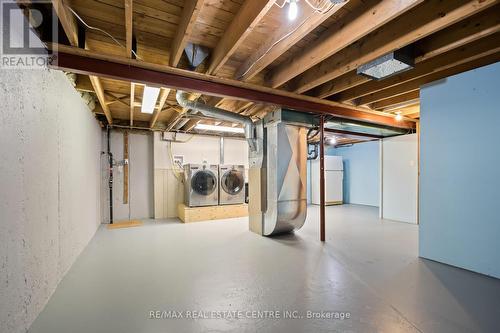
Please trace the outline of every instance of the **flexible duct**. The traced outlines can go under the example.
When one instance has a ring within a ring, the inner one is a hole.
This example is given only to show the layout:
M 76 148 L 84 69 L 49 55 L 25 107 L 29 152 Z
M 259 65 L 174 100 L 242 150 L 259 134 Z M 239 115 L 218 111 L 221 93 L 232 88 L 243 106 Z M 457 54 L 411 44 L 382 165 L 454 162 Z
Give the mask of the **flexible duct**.
M 240 123 L 244 125 L 244 129 L 245 137 L 252 151 L 256 150 L 255 126 L 250 117 L 248 117 L 225 110 L 215 107 L 213 107 L 197 101 L 190 101 L 186 92 L 178 90 L 176 94 L 176 99 L 179 105 L 185 108 L 202 113 L 203 115 L 226 121 L 235 122 Z

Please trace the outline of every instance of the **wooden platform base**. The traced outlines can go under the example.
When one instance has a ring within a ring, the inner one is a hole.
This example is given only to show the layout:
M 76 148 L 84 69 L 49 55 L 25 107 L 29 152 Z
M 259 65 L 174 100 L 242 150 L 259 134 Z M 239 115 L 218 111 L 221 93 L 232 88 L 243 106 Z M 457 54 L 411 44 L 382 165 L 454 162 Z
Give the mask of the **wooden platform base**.
M 217 206 L 195 207 L 188 207 L 183 204 L 178 204 L 178 215 L 180 220 L 185 223 L 204 221 L 233 218 L 242 217 L 248 216 L 248 204 L 226 205 Z
M 143 225 L 143 222 L 142 222 L 138 220 L 125 220 L 123 221 L 117 221 L 112 224 L 108 224 L 107 227 L 109 229 L 119 229 L 124 228 L 135 227 Z

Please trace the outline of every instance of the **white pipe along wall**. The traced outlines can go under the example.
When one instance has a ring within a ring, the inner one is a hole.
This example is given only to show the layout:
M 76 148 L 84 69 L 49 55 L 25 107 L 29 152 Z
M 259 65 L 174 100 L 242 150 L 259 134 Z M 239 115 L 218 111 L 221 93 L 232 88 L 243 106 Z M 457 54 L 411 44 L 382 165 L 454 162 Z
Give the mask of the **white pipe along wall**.
M 120 130 L 112 129 L 110 137 L 110 146 L 113 157 L 116 164 L 113 168 L 113 217 L 115 222 L 132 219 L 148 219 L 154 217 L 153 182 L 153 135 L 151 132 L 139 131 L 128 131 L 128 148 L 129 152 L 128 165 L 129 170 L 128 185 L 128 202 L 124 203 L 124 169 L 120 162 L 124 161 L 124 136 L 125 130 Z M 102 175 L 101 195 L 103 199 L 102 202 L 102 223 L 109 223 L 109 164 L 107 158 L 103 158 L 101 171 Z M 102 150 L 107 151 L 107 133 L 103 130 L 102 141 Z
M 99 165 L 101 146 L 101 129 L 83 100 L 62 72 L 45 70 L 24 70 L 2 69 L 0 73 L 0 98 L 2 102 L 0 114 L 0 212 L 2 229 L 0 236 L 0 333 L 25 332 L 46 304 L 62 278 L 91 239 L 100 224 L 100 188 Z

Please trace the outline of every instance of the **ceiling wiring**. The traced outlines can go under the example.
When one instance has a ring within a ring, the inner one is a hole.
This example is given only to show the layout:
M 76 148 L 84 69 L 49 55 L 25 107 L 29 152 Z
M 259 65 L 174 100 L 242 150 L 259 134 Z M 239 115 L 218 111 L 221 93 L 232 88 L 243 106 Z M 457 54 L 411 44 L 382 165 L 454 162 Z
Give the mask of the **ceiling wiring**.
M 253 62 L 245 72 L 238 77 L 238 79 L 242 79 L 260 60 L 264 57 L 278 44 L 301 28 L 314 14 L 314 13 L 307 17 L 296 27 L 295 28 L 284 35 L 272 44 L 257 60 Z M 329 9 L 325 12 L 320 14 L 325 14 L 329 11 L 335 6 L 331 4 Z M 288 0 L 285 0 L 285 4 L 286 2 Z
M 310 0 L 304 0 L 307 5 L 313 9 L 317 13 L 323 14 L 329 11 L 335 4 L 336 3 L 333 3 L 329 0 L 325 0 L 321 1 L 319 5 L 315 5 L 309 1 L 312 1 Z M 290 1 L 288 0 L 284 0 L 282 4 L 281 5 L 276 2 L 273 4 L 275 5 L 281 9 L 285 7 L 286 3 Z
M 84 21 L 71 7 L 67 6 L 66 6 L 77 18 L 81 23 L 85 25 L 88 29 L 98 31 L 106 35 L 114 41 L 115 43 L 124 48 L 126 48 L 126 46 L 124 45 L 112 35 L 106 31 L 102 29 L 92 26 L 91 26 Z M 131 51 L 136 58 L 137 59 L 142 60 L 133 49 L 132 51 Z

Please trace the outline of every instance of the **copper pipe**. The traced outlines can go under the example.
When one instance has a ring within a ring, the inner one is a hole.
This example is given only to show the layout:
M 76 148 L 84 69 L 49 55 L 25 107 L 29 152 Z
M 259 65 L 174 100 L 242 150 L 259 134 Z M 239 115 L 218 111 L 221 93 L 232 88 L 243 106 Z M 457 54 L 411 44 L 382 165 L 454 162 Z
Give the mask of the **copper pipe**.
M 325 243 L 325 185 L 324 162 L 324 117 L 323 114 L 320 118 L 320 140 L 319 144 L 320 150 L 320 206 L 320 241 Z

